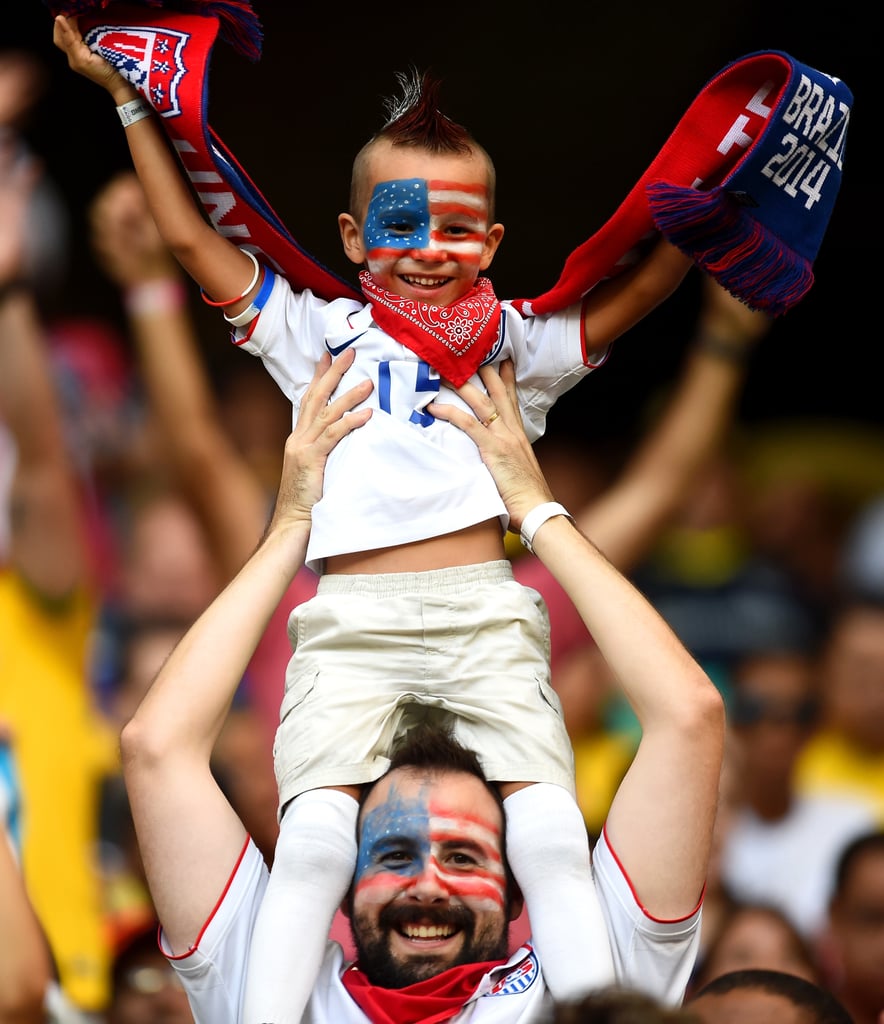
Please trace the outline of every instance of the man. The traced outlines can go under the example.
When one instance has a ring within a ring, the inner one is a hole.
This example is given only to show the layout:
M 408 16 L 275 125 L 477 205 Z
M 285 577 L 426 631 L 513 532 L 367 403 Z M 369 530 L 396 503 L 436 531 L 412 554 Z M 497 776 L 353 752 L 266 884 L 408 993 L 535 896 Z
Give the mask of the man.
M 855 1024 L 884 1024 L 884 830 L 877 829 L 858 837 L 842 849 L 833 874 L 833 888 L 829 909 L 827 934 L 823 938 L 821 958 L 826 979 L 831 989 L 849 1010 Z
M 507 507 L 512 528 L 519 530 L 571 598 L 630 701 L 642 726 L 642 741 L 614 800 L 594 857 L 593 874 L 613 950 L 617 980 L 676 1005 L 681 999 L 696 953 L 699 906 L 711 839 L 724 735 L 723 705 L 718 691 L 651 606 L 576 529 L 567 515 L 556 514 L 529 528 L 552 500 L 519 419 L 512 366 L 505 362 L 499 375 L 490 366 L 480 371 L 487 395 L 468 383 L 458 390 L 473 411 L 432 403 L 429 412 L 462 428 L 477 445 Z M 197 1022 L 234 1022 L 242 1004 L 245 964 L 255 917 L 267 882 L 267 868 L 210 773 L 209 758 L 245 665 L 306 551 L 312 505 L 320 496 L 325 458 L 337 442 L 371 417 L 370 409 L 343 414 L 365 400 L 372 383 L 365 381 L 332 402 L 328 401 L 353 359 L 347 352 L 333 364 L 320 363 L 287 446 L 274 517 L 257 552 L 176 647 L 122 736 L 124 768 L 144 865 L 163 930 L 162 943 L 186 985 Z M 538 952 L 527 944 L 505 961 L 506 922 L 518 913 L 519 900 L 507 878 L 502 812 L 494 797 L 468 772 L 432 771 L 404 764 L 388 773 L 365 797 L 358 824 L 358 863 L 348 906 L 360 958 L 356 967 L 345 967 L 339 946 L 331 942 L 305 1020 L 395 1022 L 403 1000 L 420 1009 L 411 1019 L 445 1011 L 455 1020 L 522 1022 L 538 1019 L 547 1002 Z M 326 856 L 324 821 L 318 819 L 310 851 L 317 862 Z
M 870 806 L 879 826 L 884 826 L 884 599 L 848 593 L 834 608 L 824 637 L 820 659 L 822 705 L 819 726 L 802 751 L 796 767 L 796 786 L 802 793 L 861 800 Z
M 746 969 L 720 975 L 708 984 L 688 1002 L 687 1007 L 696 1017 L 699 1024 L 740 1024 L 749 1020 L 755 1024 L 853 1024 L 851 1016 L 829 991 L 802 977 L 778 971 L 759 969 Z
M 732 696 L 729 719 L 740 751 L 742 802 L 723 841 L 722 874 L 725 885 L 736 899 L 747 902 L 766 902 L 782 910 L 809 943 L 817 941 L 824 923 L 829 890 L 838 853 L 848 840 L 876 825 L 872 811 L 855 796 L 798 792 L 796 785 L 796 765 L 817 724 L 819 692 L 816 660 L 810 652 L 764 649 L 735 660 L 731 673 Z
M 125 940 L 116 951 L 112 964 L 110 997 L 105 1016 L 106 1024 L 193 1024 L 194 1019 L 178 975 L 164 958 L 156 944 L 157 924 L 153 921 L 138 929 Z

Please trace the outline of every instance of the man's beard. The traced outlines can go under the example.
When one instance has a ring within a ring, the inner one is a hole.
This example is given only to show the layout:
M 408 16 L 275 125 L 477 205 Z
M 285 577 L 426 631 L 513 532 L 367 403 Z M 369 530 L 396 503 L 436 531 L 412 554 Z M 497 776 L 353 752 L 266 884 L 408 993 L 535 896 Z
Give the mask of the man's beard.
M 351 929 L 359 966 L 371 983 L 384 988 L 399 989 L 434 976 L 454 966 L 506 959 L 508 952 L 508 914 L 502 914 L 502 926 L 492 922 L 480 933 L 475 933 L 475 916 L 465 907 L 450 907 L 443 911 L 389 906 L 381 912 L 377 925 L 355 915 L 351 916 Z M 452 960 L 430 952 L 426 956 L 414 955 L 404 960 L 396 959 L 390 951 L 389 933 L 401 929 L 406 923 L 424 923 L 442 925 L 452 924 L 457 928 L 462 944 L 459 952 Z

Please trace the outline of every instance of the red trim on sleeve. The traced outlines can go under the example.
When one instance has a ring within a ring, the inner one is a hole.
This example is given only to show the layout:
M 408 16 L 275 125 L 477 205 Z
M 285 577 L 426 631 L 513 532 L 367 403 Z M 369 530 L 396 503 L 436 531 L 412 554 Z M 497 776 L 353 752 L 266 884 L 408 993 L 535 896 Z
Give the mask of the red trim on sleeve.
M 249 323 L 247 332 L 243 337 L 239 339 L 235 337 L 235 332 L 231 330 L 230 339 L 233 344 L 238 347 L 246 343 L 251 338 L 260 316 L 260 310 L 253 320 Z
M 251 841 L 251 837 L 247 835 L 243 846 L 232 871 L 222 892 L 208 917 L 201 928 L 194 943 L 185 953 L 178 955 L 166 954 L 169 960 L 181 960 L 185 959 L 196 951 L 205 932 L 224 900 L 237 873 Z
M 680 917 L 672 919 L 656 917 L 648 911 L 640 901 L 629 876 L 608 837 L 606 823 L 603 829 L 606 844 L 632 894 L 633 898 L 645 916 L 652 921 L 665 924 L 676 923 L 687 920 L 695 915 L 702 905 L 706 887 L 705 882 L 701 892 L 699 901 L 690 912 Z

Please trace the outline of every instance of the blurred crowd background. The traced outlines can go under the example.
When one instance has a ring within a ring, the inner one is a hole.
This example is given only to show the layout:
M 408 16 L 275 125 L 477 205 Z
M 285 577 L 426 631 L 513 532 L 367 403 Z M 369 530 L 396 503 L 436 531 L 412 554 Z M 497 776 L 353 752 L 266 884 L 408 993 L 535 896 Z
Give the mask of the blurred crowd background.
M 576 16 L 556 6 L 523 14 L 493 2 L 439 20 L 438 10 L 366 13 L 364 6 L 256 4 L 265 32 L 263 58 L 252 66 L 218 44 L 209 81 L 209 120 L 300 243 L 330 267 L 348 276 L 334 218 L 346 204 L 351 158 L 376 126 L 395 71 L 411 62 L 441 74 L 446 111 L 472 129 L 498 163 L 498 216 L 508 228 L 492 277 L 501 297 L 537 294 L 553 283 L 567 254 L 609 216 L 647 166 L 704 82 L 729 61 L 757 49 L 780 49 L 847 82 L 856 96 L 841 190 L 808 296 L 738 359 L 739 387 L 724 437 L 630 573 L 720 685 L 728 701 L 730 733 L 716 852 L 709 876 L 697 985 L 734 965 L 789 969 L 833 988 L 864 1024 L 884 1005 L 884 435 L 877 336 L 871 136 L 872 16 L 811 4 L 785 10 L 757 3 L 681 12 L 661 4 L 613 5 Z M 229 345 L 224 325 L 162 251 L 131 176 L 123 132 L 105 94 L 73 76 L 51 44 L 51 18 L 40 0 L 14 0 L 0 34 L 0 809 L 57 965 L 56 1020 L 140 1024 L 138 1004 L 167 999 L 172 1024 L 191 1019 L 152 942 L 155 925 L 120 780 L 116 736 L 173 644 L 255 545 L 272 499 L 291 409 L 261 366 Z M 694 271 L 678 294 L 617 343 L 608 364 L 558 403 L 537 450 L 558 496 L 571 510 L 590 506 L 634 464 L 678 385 L 707 294 Z M 581 803 L 593 836 L 635 747 L 635 728 L 587 635 L 574 631 L 553 604 L 554 675 L 575 747 Z M 258 652 L 218 752 L 217 770 L 269 861 L 277 827 L 271 744 L 287 649 L 281 608 L 277 629 Z M 74 482 L 74 503 L 49 502 L 58 519 L 45 519 L 46 580 L 58 574 L 66 521 L 79 551 L 56 606 L 33 600 L 20 555 L 19 486 L 39 458 Z M 22 252 L 2 258 L 19 213 L 26 219 Z M 309 596 L 316 581 L 304 570 L 284 604 Z M 31 304 L 32 321 L 5 305 L 13 289 Z

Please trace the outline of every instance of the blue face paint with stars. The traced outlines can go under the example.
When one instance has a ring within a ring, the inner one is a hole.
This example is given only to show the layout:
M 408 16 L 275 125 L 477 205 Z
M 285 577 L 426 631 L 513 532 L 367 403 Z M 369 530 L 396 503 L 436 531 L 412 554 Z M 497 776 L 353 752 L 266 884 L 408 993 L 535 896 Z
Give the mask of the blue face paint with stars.
M 357 885 L 361 885 L 365 877 L 372 869 L 377 872 L 384 855 L 394 850 L 408 849 L 414 856 L 396 867 L 381 869 L 382 875 L 391 870 L 396 874 L 414 875 L 420 872 L 430 857 L 430 812 L 425 800 L 403 799 L 394 789 L 385 803 L 366 815 L 362 829 L 355 875 Z
M 428 185 L 426 179 L 397 179 L 379 183 L 375 187 L 369 203 L 364 228 L 364 242 L 367 250 L 388 249 L 423 249 L 429 247 L 431 235 L 431 221 Z
M 432 872 L 436 883 L 471 906 L 474 911 L 498 911 L 504 906 L 505 878 L 500 849 L 499 827 L 482 816 L 447 809 L 422 791 L 417 798 L 404 796 L 393 788 L 384 803 L 367 814 L 362 826 L 354 881 L 360 898 L 369 902 L 387 902 L 427 872 Z

